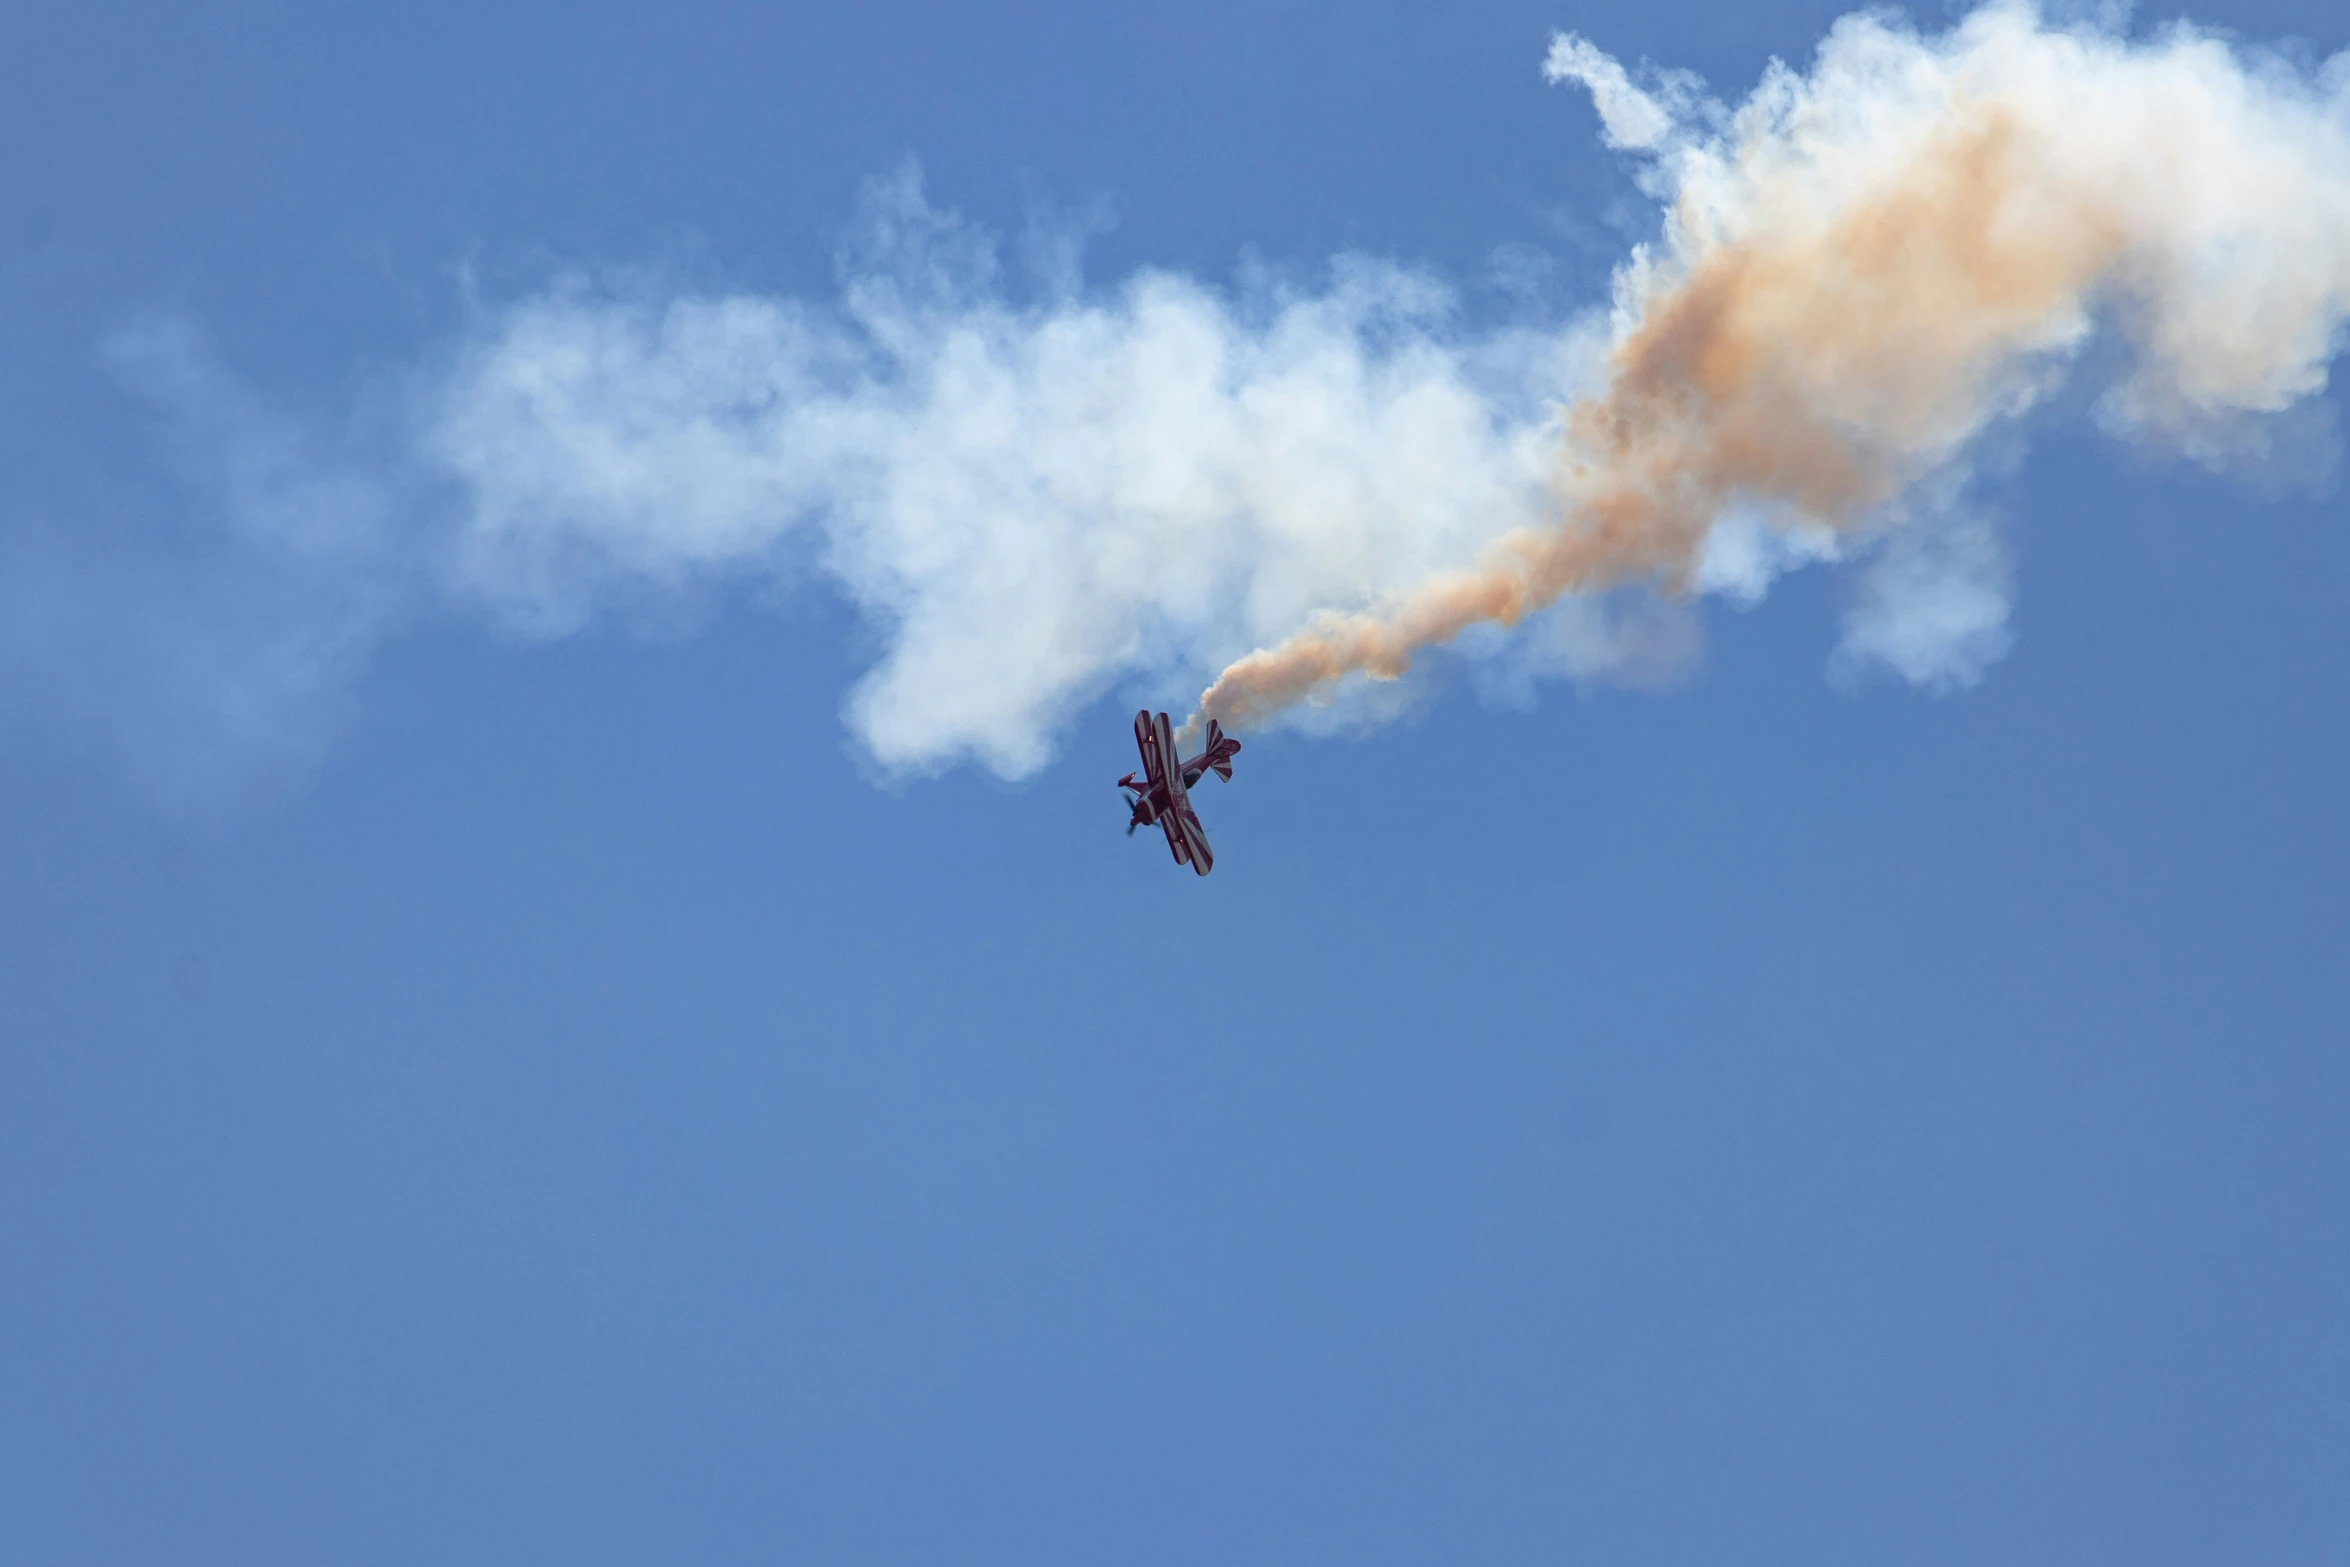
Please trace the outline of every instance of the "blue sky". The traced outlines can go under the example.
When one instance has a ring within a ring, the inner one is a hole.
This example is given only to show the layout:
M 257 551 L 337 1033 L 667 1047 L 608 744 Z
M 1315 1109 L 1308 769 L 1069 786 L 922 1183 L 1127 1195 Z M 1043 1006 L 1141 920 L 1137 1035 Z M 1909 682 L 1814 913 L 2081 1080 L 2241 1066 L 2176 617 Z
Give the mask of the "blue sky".
M 1966 503 L 2010 561 L 2009 649 L 1960 690 L 1836 672 L 1864 566 L 1793 569 L 1758 604 L 1715 593 L 1684 607 L 1704 645 L 1662 682 L 1512 678 L 1506 659 L 1436 655 L 1395 723 L 1247 733 L 1235 783 L 1200 790 L 1219 868 L 1201 882 L 1119 828 L 1135 701 L 1179 705 L 1214 670 L 1139 660 L 1079 689 L 1010 767 L 968 751 L 893 771 L 847 709 L 894 634 L 803 539 L 749 573 L 596 579 L 579 615 L 426 584 L 453 503 L 400 441 L 413 408 L 566 274 L 602 294 L 836 302 L 869 189 L 917 162 L 930 208 L 1002 237 L 1006 298 L 1042 298 L 1022 237 L 1085 231 L 1083 298 L 1158 268 L 1245 312 L 1264 277 L 1324 290 L 1334 255 L 1386 257 L 1448 283 L 1464 339 L 1579 320 L 1657 215 L 1582 92 L 1541 78 L 1556 29 L 1745 95 L 1774 55 L 1802 67 L 1840 8 L 1263 5 L 1160 9 L 870 6 L 839 17 L 743 7 L 55 8 L 25 20 L 4 67 L 0 225 L 0 854 L 0 1520 L 27 1562 L 458 1563 L 2322 1563 L 2350 1549 L 2350 1155 L 2346 1155 L 2350 580 L 2327 390 L 2225 473 L 2111 435 L 2074 385 L 1984 447 Z M 2333 10 L 2269 4 L 2194 15 L 2317 61 L 2350 43 Z

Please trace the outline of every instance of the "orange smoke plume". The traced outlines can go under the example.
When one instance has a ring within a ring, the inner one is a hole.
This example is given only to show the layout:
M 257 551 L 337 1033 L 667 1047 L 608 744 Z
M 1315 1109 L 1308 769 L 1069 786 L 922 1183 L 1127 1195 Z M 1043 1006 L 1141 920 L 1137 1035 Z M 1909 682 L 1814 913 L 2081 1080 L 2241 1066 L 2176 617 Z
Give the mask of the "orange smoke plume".
M 2153 46 L 2046 28 L 2030 10 L 2000 5 L 1931 40 L 1862 18 L 1839 25 L 1808 80 L 1777 67 L 1748 105 L 1701 137 L 1588 44 L 1561 38 L 1550 71 L 1592 87 L 1611 142 L 1651 154 L 1669 207 L 1661 260 L 1638 252 L 1619 276 L 1616 342 L 1600 387 L 1561 409 L 1554 475 L 1555 525 L 1506 534 L 1474 562 L 1390 602 L 1320 616 L 1289 639 L 1234 661 L 1201 696 L 1197 717 L 1247 729 L 1353 673 L 1388 680 L 1477 623 L 1513 626 L 1565 596 L 1642 582 L 1686 592 L 1714 523 L 1733 510 L 1846 534 L 1887 524 L 1889 504 L 1925 475 L 1948 467 L 1987 424 L 2028 407 L 2098 323 L 2111 321 L 2137 349 L 2131 381 L 2108 396 L 2109 423 L 2181 436 L 2189 446 L 2230 417 L 2275 411 L 2316 389 L 2350 295 L 2350 143 L 2343 94 L 2243 66 L 2223 45 L 2181 29 Z

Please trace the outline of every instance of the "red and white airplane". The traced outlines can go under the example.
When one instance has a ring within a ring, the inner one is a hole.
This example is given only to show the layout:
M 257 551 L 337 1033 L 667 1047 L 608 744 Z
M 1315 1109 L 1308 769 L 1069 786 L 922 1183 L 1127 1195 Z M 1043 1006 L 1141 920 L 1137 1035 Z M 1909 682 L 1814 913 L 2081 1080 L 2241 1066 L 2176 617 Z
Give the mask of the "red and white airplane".
M 1143 763 L 1141 778 L 1131 772 L 1117 781 L 1120 788 L 1129 791 L 1132 814 L 1128 829 L 1129 837 L 1137 827 L 1154 823 L 1162 828 L 1177 864 L 1188 863 L 1203 877 L 1212 869 L 1213 857 L 1203 827 L 1189 802 L 1188 789 L 1210 770 L 1228 782 L 1232 776 L 1231 759 L 1241 747 L 1238 741 L 1224 735 L 1214 719 L 1207 724 L 1205 749 L 1199 756 L 1177 764 L 1177 750 L 1167 713 L 1138 712 L 1134 728 Z

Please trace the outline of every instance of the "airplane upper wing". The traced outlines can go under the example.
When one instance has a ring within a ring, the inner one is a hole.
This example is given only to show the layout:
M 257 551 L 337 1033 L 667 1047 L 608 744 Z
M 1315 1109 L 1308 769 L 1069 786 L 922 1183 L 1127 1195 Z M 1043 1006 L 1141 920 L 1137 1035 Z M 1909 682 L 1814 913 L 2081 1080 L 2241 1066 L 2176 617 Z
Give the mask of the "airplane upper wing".
M 1162 762 L 1157 771 L 1167 790 L 1169 809 L 1178 813 L 1188 808 L 1188 801 L 1176 748 L 1168 715 L 1160 712 L 1153 725 L 1156 750 Z
M 1205 876 L 1212 867 L 1213 856 L 1202 825 L 1189 802 L 1168 715 L 1160 713 L 1155 720 L 1156 742 L 1161 755 L 1167 759 L 1166 780 L 1168 807 L 1160 820 L 1178 863 L 1189 863 L 1199 875 Z
M 1181 820 L 1185 813 L 1172 810 L 1160 812 L 1156 823 L 1161 827 L 1173 857 L 1178 864 L 1187 863 L 1188 851 Z
M 1206 876 L 1212 868 L 1213 855 L 1200 820 L 1190 806 L 1168 813 L 1168 834 L 1172 838 L 1181 833 L 1183 847 L 1177 858 L 1189 862 L 1199 876 Z
M 1148 710 L 1137 713 L 1134 726 L 1138 748 L 1144 768 L 1146 784 L 1153 789 L 1160 785 L 1168 770 L 1158 745 L 1157 726 Z
M 1187 805 L 1161 813 L 1158 820 L 1176 863 L 1191 865 L 1197 874 L 1205 877 L 1213 867 L 1213 853 L 1202 824 L 1194 811 Z

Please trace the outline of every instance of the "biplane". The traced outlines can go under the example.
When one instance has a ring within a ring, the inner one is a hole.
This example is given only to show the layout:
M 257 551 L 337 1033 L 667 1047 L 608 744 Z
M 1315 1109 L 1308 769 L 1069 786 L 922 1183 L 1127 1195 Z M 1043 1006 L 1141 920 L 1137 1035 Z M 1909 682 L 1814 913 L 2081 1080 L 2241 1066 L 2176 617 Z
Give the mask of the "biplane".
M 1207 723 L 1205 750 L 1189 761 L 1179 761 L 1168 714 L 1137 713 L 1134 728 L 1143 764 L 1140 774 L 1130 773 L 1118 780 L 1118 787 L 1128 792 L 1131 815 L 1128 836 L 1139 826 L 1156 824 L 1162 829 L 1176 863 L 1189 865 L 1202 877 L 1212 869 L 1213 857 L 1205 831 L 1190 802 L 1188 790 L 1210 771 L 1228 782 L 1232 776 L 1231 759 L 1241 747 L 1239 742 L 1223 734 L 1216 720 Z

